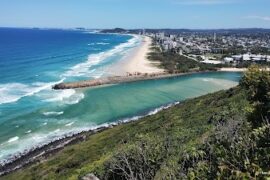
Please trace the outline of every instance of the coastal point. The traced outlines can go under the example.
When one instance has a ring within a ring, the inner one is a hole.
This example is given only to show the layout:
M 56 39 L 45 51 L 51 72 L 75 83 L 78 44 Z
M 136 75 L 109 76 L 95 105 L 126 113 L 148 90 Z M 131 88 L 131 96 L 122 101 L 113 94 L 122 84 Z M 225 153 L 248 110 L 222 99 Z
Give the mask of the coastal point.
M 252 179 L 270 179 L 270 0 L 98 0 L 79 1 L 69 0 L 48 0 L 44 1 L 30 0 L 0 0 L 0 180 L 147 180 Z

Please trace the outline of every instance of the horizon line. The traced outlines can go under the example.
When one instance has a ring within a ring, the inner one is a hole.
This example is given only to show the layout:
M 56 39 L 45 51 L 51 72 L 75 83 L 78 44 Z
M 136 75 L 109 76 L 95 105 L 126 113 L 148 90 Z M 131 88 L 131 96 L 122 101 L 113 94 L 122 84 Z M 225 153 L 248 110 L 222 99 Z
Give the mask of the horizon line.
M 108 30 L 119 28 L 126 30 L 141 30 L 145 29 L 146 30 L 236 30 L 255 29 L 270 30 L 270 26 L 269 28 L 259 27 L 241 27 L 223 28 L 172 28 L 168 27 L 158 28 L 124 28 L 120 27 L 104 28 L 97 28 L 79 27 L 34 27 L 36 26 L 30 27 L 23 27 L 5 26 L 0 26 L 0 28 L 20 29 L 60 29 L 64 30 L 75 29 L 80 29 L 97 30 L 105 30 L 110 29 Z

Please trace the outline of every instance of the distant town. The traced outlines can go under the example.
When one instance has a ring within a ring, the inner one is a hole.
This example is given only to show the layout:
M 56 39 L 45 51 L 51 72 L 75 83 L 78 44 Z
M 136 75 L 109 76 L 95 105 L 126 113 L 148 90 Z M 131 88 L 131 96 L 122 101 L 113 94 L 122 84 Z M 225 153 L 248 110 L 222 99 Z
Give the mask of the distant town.
M 155 44 L 164 52 L 170 52 L 179 54 L 200 62 L 208 64 L 228 64 L 232 66 L 245 67 L 253 63 L 264 64 L 270 64 L 270 30 L 264 29 L 243 29 L 221 30 L 175 30 L 169 29 L 153 30 L 149 29 L 145 30 L 126 30 L 119 28 L 112 30 L 104 30 L 107 32 L 130 33 L 145 35 L 153 38 Z

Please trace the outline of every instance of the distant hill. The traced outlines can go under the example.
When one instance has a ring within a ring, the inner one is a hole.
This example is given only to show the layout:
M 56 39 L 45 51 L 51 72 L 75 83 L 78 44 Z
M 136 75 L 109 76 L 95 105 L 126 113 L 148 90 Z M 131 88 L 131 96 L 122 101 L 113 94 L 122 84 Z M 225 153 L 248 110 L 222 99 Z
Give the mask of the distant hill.
M 99 31 L 102 33 L 126 33 L 129 31 L 121 28 L 116 28 L 114 29 L 107 29 Z
M 144 29 L 146 33 L 156 33 L 163 32 L 167 34 L 171 34 L 188 33 L 220 33 L 225 34 L 236 33 L 245 34 L 264 33 L 270 33 L 270 29 L 256 28 L 248 28 L 230 29 L 172 29 L 166 28 L 164 29 Z M 103 33 L 129 33 L 136 34 L 141 33 L 143 29 L 131 29 L 116 28 L 114 29 L 107 29 L 100 31 Z

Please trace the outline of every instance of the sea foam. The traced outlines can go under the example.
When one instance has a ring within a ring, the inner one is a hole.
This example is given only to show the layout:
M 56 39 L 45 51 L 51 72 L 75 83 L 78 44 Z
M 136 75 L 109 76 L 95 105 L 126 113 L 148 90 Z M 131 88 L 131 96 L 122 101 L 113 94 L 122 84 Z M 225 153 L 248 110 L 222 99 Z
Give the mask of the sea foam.
M 20 83 L 16 83 L 0 84 L 0 104 L 3 104 L 16 102 L 22 98 L 24 97 L 31 96 L 32 96 L 44 90 L 49 89 L 55 84 L 60 83 L 64 81 L 64 79 L 61 80 L 57 82 L 44 83 L 40 82 L 34 83 L 29 85 Z
M 100 43 L 95 43 L 98 45 L 109 45 L 111 43 L 98 42 Z
M 24 133 L 29 134 L 33 131 L 29 130 L 26 132 Z
M 55 130 L 45 133 L 36 133 L 32 134 L 26 138 L 22 139 L 21 143 L 17 145 L 20 147 L 11 150 L 9 149 L 5 149 L 5 147 L 2 147 L 2 152 L 0 149 L 0 154 L 4 155 L 0 158 L 0 165 L 3 165 L 14 160 L 14 157 L 19 157 L 27 153 L 36 148 L 41 147 L 52 142 L 64 138 L 62 137 L 67 137 L 83 132 L 97 129 L 101 128 L 105 128 L 123 123 L 132 122 L 130 121 L 135 121 L 146 116 L 155 114 L 162 110 L 167 109 L 172 106 L 179 104 L 179 102 L 174 102 L 176 103 L 171 103 L 157 108 L 142 114 L 143 115 L 136 116 L 129 118 L 121 119 L 111 123 L 106 123 L 98 125 L 96 124 L 88 124 L 84 126 L 80 127 L 75 127 L 71 126 L 76 122 L 73 121 L 67 124 L 65 124 L 63 128 L 56 128 Z M 20 137 L 14 137 L 8 140 L 8 142 L 13 142 L 17 141 Z M 32 142 L 34 141 L 35 143 Z
M 84 97 L 84 94 L 81 92 L 77 92 L 76 90 L 72 89 L 68 89 L 66 90 L 59 90 L 57 91 L 51 90 L 47 92 L 41 93 L 40 92 L 39 96 L 43 101 L 48 102 L 52 102 L 50 103 L 56 102 L 60 102 L 64 104 L 76 104 L 80 102 Z M 49 113 L 43 114 L 48 116 L 49 115 L 57 115 L 57 114 L 53 112 L 54 113 Z M 58 115 L 60 115 L 59 113 Z
M 13 137 L 8 140 L 8 143 L 11 143 L 16 141 L 20 139 L 19 138 L 18 136 L 14 137 Z
M 63 76 L 66 77 L 73 77 L 88 76 L 94 72 L 94 70 L 89 70 L 90 68 L 103 62 L 108 58 L 114 55 L 123 53 L 127 49 L 134 47 L 137 42 L 139 42 L 140 38 L 139 36 L 132 36 L 134 37 L 127 42 L 119 45 L 110 50 L 96 54 L 92 54 L 88 56 L 88 60 L 85 62 L 80 63 L 76 65 L 66 72 Z M 95 78 L 99 78 L 97 75 Z
M 71 126 L 76 122 L 72 122 L 65 125 L 67 127 Z
M 47 116 L 51 116 L 56 115 L 56 116 L 64 114 L 64 112 L 62 111 L 60 112 L 44 112 L 43 115 Z
M 48 96 L 45 100 L 45 101 L 50 102 L 62 101 L 68 98 L 69 98 L 76 93 L 76 91 L 72 89 L 66 89 L 68 90 L 55 91 L 50 94 L 51 98 L 48 98 Z

